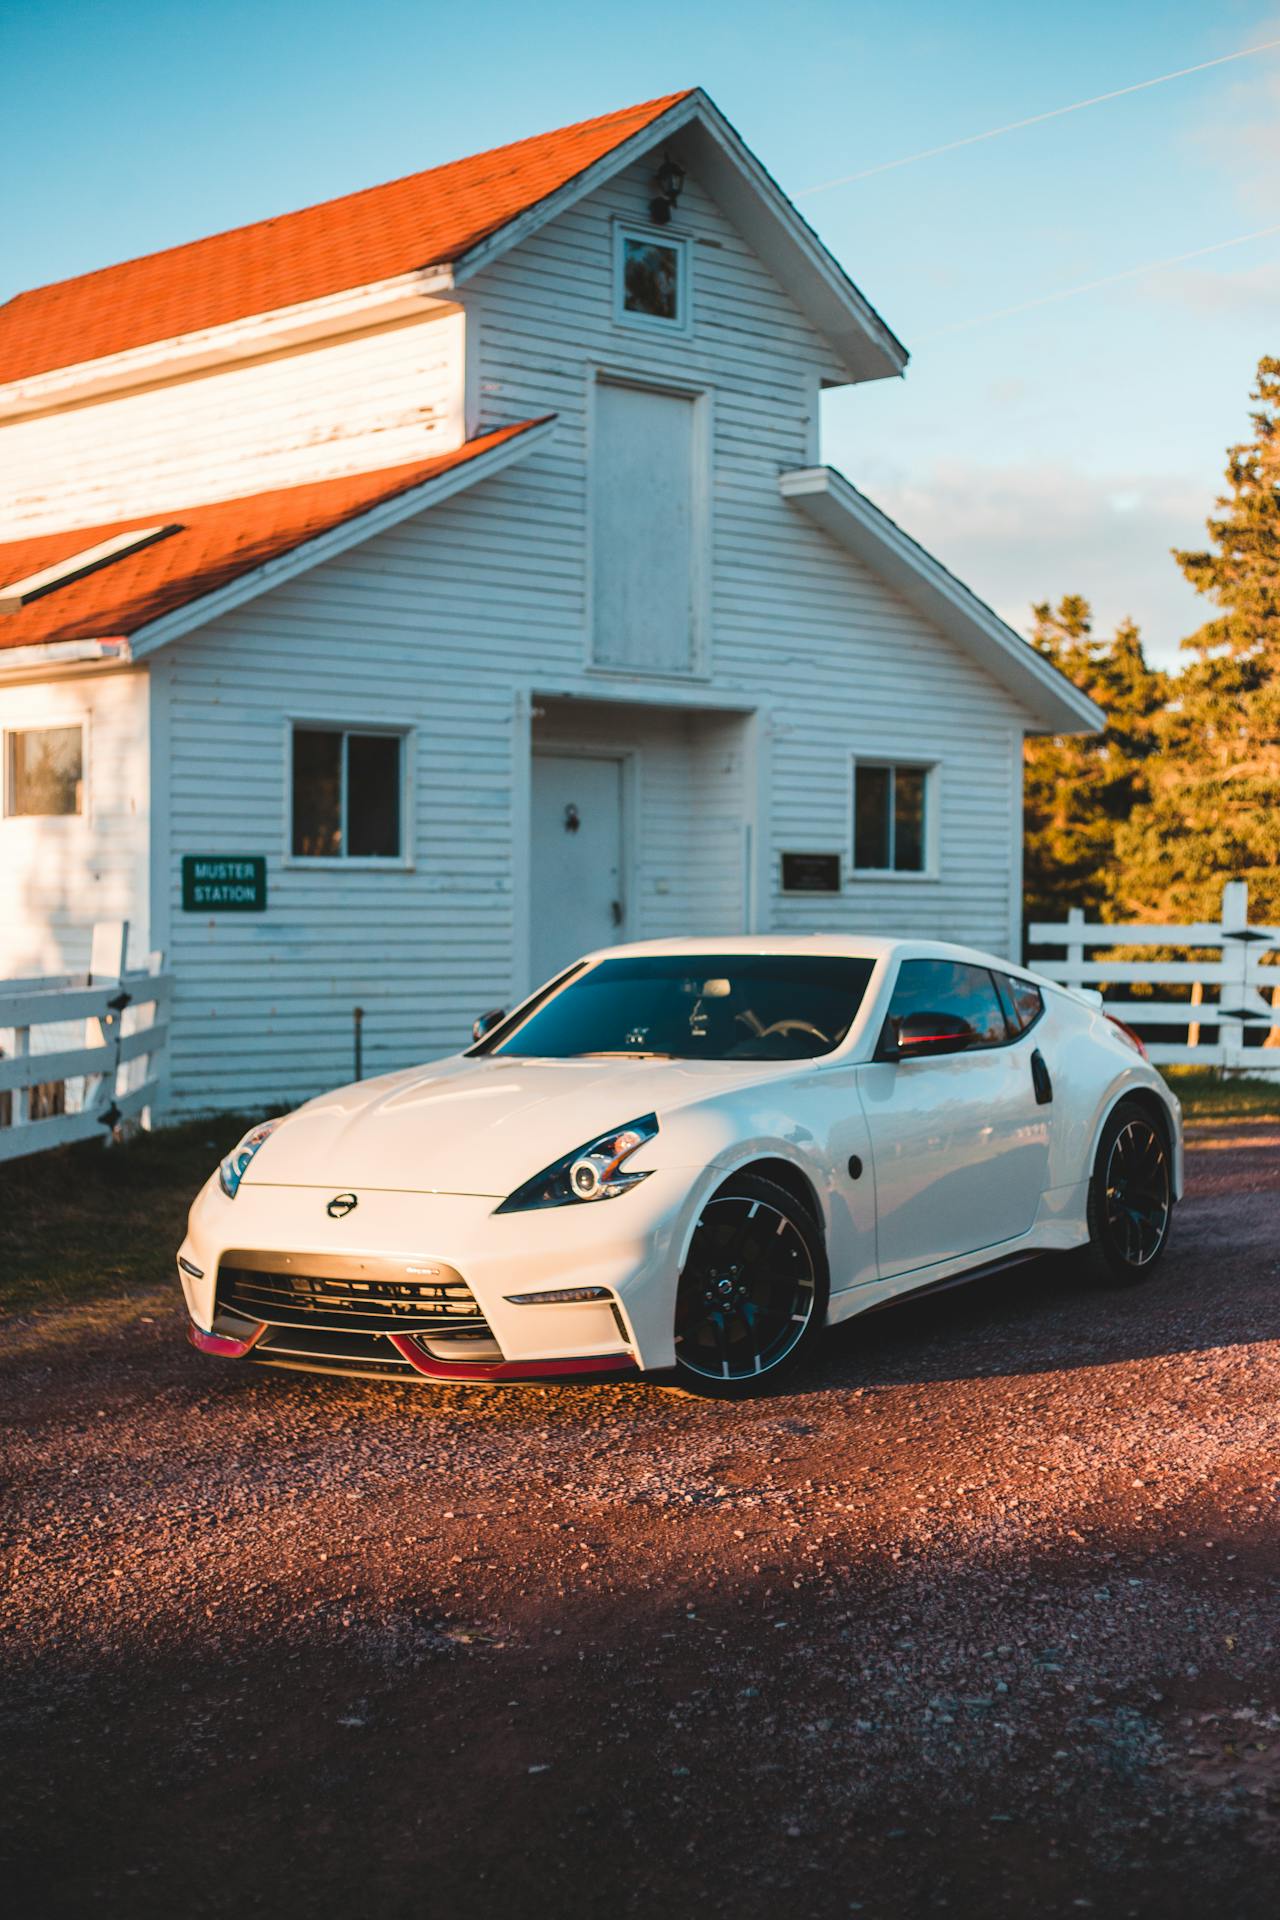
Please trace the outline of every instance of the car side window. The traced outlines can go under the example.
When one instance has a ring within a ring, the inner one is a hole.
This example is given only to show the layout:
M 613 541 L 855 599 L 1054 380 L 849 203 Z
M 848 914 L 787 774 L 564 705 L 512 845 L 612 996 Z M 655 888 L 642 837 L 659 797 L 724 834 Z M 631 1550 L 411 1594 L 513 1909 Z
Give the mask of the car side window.
M 1044 1010 L 1043 996 L 1032 983 L 1009 976 L 996 974 L 995 979 L 1011 1032 L 1017 1037 L 1029 1030 L 1041 1016 Z
M 992 975 L 984 968 L 946 960 L 908 959 L 901 964 L 888 1012 L 889 1027 L 896 1035 L 898 1023 L 911 1014 L 938 1014 L 965 1021 L 977 1035 L 971 1046 L 994 1046 L 1006 1043 L 1010 1033 Z

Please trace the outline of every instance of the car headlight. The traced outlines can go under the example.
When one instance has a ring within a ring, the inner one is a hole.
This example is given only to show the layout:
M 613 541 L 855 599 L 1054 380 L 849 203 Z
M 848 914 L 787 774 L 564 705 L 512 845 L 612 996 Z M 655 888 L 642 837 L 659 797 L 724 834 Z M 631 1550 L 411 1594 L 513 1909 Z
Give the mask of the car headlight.
M 228 1199 L 234 1199 L 245 1172 L 260 1147 L 281 1123 L 283 1116 L 258 1124 L 248 1131 L 229 1155 L 221 1161 L 218 1171 L 219 1185 Z
M 659 1129 L 656 1114 L 650 1114 L 608 1132 L 571 1151 L 521 1185 L 494 1210 L 498 1213 L 536 1209 L 581 1202 L 593 1202 L 617 1197 L 648 1177 L 647 1172 L 624 1171 L 626 1161 L 642 1146 L 655 1137 Z

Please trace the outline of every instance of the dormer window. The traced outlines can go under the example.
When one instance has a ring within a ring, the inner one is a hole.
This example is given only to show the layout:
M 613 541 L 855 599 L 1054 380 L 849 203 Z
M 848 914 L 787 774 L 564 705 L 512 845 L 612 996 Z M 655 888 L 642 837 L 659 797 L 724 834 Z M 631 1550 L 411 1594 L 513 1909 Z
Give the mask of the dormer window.
M 631 228 L 620 226 L 615 229 L 615 313 L 620 322 L 662 332 L 686 333 L 689 326 L 688 241 L 662 230 L 645 227 Z

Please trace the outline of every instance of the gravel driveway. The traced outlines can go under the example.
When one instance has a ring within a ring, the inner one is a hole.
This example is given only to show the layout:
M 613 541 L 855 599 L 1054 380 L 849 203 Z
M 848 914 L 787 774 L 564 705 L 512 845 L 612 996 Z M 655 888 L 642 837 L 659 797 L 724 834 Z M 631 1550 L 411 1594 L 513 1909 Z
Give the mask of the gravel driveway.
M 735 1408 L 653 1386 L 413 1390 L 273 1374 L 202 1360 L 182 1345 L 173 1293 L 89 1314 L 16 1323 L 0 1371 L 6 1408 L 3 1779 L 6 1908 L 16 1915 L 601 1916 L 1056 1915 L 1273 1916 L 1280 1863 L 1280 1430 L 1280 1129 L 1260 1124 L 1200 1130 L 1168 1263 L 1145 1291 L 1098 1295 L 1053 1263 L 869 1318 L 832 1336 L 820 1368 L 787 1396 Z

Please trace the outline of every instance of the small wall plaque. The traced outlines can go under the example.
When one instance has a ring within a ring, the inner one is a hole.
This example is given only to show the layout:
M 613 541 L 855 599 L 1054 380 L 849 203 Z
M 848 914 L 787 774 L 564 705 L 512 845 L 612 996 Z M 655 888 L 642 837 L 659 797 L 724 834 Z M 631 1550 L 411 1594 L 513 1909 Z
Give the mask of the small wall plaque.
M 841 889 L 841 857 L 838 853 L 816 852 L 784 852 L 781 857 L 782 889 L 787 892 L 824 893 L 839 893 Z
M 182 909 L 187 912 L 263 912 L 267 903 L 266 857 L 261 855 L 222 856 L 202 855 L 185 855 L 182 859 Z

